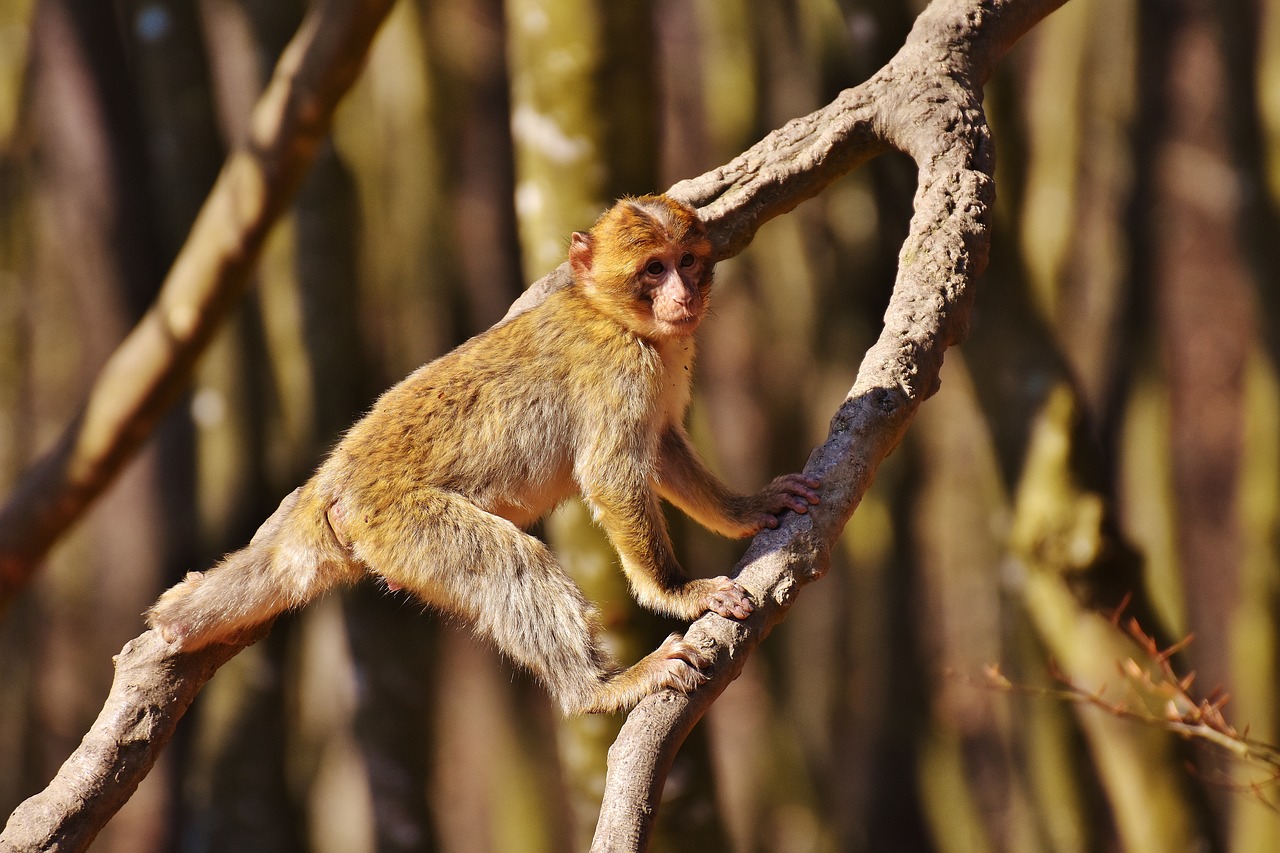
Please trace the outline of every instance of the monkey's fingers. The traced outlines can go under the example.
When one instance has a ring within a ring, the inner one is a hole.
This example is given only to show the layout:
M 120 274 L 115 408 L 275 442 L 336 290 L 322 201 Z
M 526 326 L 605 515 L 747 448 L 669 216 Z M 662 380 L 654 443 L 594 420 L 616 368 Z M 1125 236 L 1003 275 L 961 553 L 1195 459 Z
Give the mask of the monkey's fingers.
M 777 528 L 779 522 L 777 516 L 788 510 L 801 514 L 807 513 L 810 506 L 820 503 L 820 497 L 816 490 L 821 484 L 819 480 L 800 474 L 789 474 L 778 477 L 756 495 L 753 502 L 759 513 L 754 520 L 756 530 Z
M 769 488 L 785 503 L 786 507 L 800 513 L 807 512 L 808 506 L 820 504 L 820 497 L 816 490 L 821 487 L 821 480 L 802 474 L 796 473 L 781 476 L 775 479 Z
M 711 586 L 699 599 L 699 605 L 703 610 L 713 612 L 726 618 L 745 619 L 754 611 L 754 606 L 746 589 L 730 578 L 721 576 L 707 581 Z

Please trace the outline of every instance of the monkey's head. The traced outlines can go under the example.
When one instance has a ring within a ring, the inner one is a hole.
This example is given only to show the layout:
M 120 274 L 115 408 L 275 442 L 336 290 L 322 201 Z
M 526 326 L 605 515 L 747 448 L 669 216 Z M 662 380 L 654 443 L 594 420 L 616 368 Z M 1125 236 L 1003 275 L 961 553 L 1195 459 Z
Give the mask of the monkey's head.
M 710 240 L 694 209 L 663 196 L 652 195 L 623 199 L 599 218 L 589 233 L 574 232 L 568 253 L 575 279 L 599 306 L 637 333 L 652 338 L 684 337 L 693 334 L 706 312 L 714 265 Z

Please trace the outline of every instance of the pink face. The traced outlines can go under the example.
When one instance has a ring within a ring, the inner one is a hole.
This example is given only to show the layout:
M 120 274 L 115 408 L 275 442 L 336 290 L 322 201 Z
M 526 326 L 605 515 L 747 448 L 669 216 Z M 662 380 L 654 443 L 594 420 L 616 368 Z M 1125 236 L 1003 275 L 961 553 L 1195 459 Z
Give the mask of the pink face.
M 693 335 L 706 312 L 713 265 L 711 244 L 693 211 L 662 197 L 646 197 L 621 201 L 600 219 L 590 233 L 575 232 L 570 240 L 569 257 L 574 276 L 600 309 L 621 320 L 635 332 L 649 338 L 679 338 Z
M 690 335 L 696 330 L 705 312 L 705 301 L 699 285 L 703 278 L 705 263 L 695 253 L 674 245 L 669 250 L 652 255 L 641 269 L 638 278 L 641 297 L 651 304 L 654 321 L 660 333 L 676 337 Z

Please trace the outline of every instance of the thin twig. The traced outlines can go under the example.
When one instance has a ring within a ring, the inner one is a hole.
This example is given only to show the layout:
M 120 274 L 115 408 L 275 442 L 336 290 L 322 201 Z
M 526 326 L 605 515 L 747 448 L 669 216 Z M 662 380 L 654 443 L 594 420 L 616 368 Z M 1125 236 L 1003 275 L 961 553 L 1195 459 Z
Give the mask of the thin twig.
M 1206 744 L 1238 761 L 1266 771 L 1266 777 L 1243 784 L 1228 780 L 1215 783 L 1235 790 L 1248 792 L 1270 809 L 1277 809 L 1276 803 L 1266 797 L 1264 792 L 1280 787 L 1280 746 L 1252 738 L 1229 723 L 1223 711 L 1231 696 L 1216 687 L 1205 698 L 1198 698 L 1190 691 L 1195 679 L 1194 671 L 1183 675 L 1175 671 L 1175 656 L 1192 642 L 1194 636 L 1189 635 L 1164 648 L 1131 617 L 1121 626 L 1122 603 L 1110 620 L 1126 632 L 1137 645 L 1143 657 L 1141 661 L 1132 657 L 1116 663 L 1129 699 L 1110 699 L 1111 689 L 1104 683 L 1091 688 L 1077 683 L 1051 661 L 1047 672 L 1056 683 L 1057 687 L 1036 687 L 1012 682 L 995 664 L 985 667 L 982 685 L 996 690 L 1094 707 L 1113 717 L 1167 731 L 1189 741 Z

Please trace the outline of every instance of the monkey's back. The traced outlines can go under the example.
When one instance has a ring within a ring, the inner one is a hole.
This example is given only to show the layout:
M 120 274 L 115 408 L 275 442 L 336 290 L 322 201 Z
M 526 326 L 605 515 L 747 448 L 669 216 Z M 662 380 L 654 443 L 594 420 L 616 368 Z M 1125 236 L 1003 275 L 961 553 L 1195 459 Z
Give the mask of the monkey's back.
M 656 451 L 657 429 L 653 416 L 659 397 L 664 364 L 656 349 L 596 309 L 575 285 L 552 294 L 542 304 L 500 326 L 490 329 L 419 369 L 382 395 L 369 413 L 350 430 L 317 476 L 318 487 L 359 514 L 376 514 L 412 497 L 417 489 L 439 489 L 462 495 L 481 507 L 525 526 L 576 491 L 575 464 L 601 443 L 624 442 L 632 447 L 632 458 L 646 458 Z M 602 422 L 611 426 L 601 434 Z

